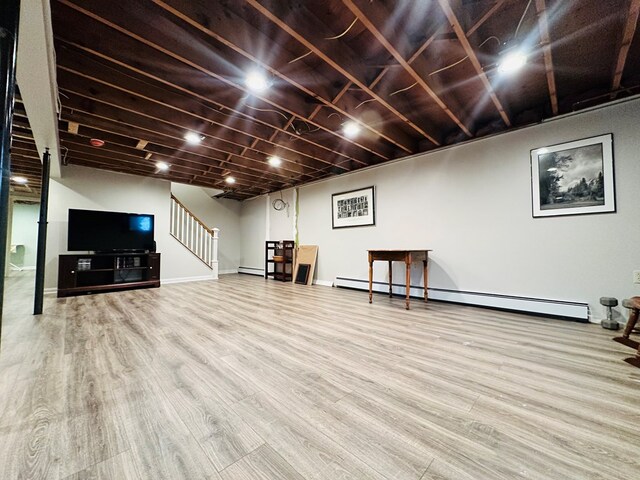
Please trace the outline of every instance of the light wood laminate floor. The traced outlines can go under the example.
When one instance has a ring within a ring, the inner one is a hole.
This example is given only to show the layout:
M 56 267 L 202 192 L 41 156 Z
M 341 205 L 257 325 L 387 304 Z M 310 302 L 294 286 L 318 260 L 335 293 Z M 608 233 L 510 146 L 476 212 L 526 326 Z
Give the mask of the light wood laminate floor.
M 403 300 L 378 295 L 370 306 L 367 293 L 281 283 L 248 276 L 223 276 L 219 281 L 168 285 L 155 289 L 46 300 L 45 316 L 30 316 L 32 275 L 21 273 L 9 279 L 0 363 L 0 479 L 204 479 L 215 480 L 328 479 L 488 480 L 539 479 L 640 479 L 640 371 L 621 361 L 631 351 L 611 340 L 612 334 L 596 326 L 434 302 L 425 305 L 416 300 L 407 312 Z

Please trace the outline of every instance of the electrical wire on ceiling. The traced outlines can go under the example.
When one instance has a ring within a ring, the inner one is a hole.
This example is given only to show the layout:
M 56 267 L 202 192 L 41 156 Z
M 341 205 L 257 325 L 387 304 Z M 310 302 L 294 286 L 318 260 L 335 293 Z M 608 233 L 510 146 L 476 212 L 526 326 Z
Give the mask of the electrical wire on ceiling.
M 62 107 L 61 96 L 66 98 L 69 99 L 69 97 L 63 93 L 57 88 L 56 94 L 57 110 L 57 114 L 58 120 L 62 120 Z
M 69 150 L 66 146 L 61 146 L 60 148 L 65 150 L 62 160 L 62 164 L 63 166 L 67 166 L 68 165 L 67 161 L 67 157 Z
M 288 64 L 291 64 L 295 62 L 304 58 L 312 53 L 312 51 L 308 51 L 308 52 L 288 62 Z
M 402 92 L 406 91 L 412 88 L 417 85 L 418 82 L 414 82 L 413 84 L 409 86 L 395 91 L 388 95 L 390 96 L 390 97 Z
M 432 76 L 436 74 L 449 69 L 461 63 L 470 57 L 466 56 L 461 59 L 455 62 L 445 66 L 432 72 L 427 75 Z M 397 90 L 389 94 L 390 97 L 405 91 L 409 90 L 417 85 L 417 81 L 411 85 L 407 87 Z M 479 43 L 478 48 L 482 47 L 485 44 L 491 39 L 495 39 L 500 46 L 500 41 L 498 37 L 494 36 L 491 36 L 486 39 L 480 44 Z
M 461 63 L 470 57 L 466 56 L 461 59 L 453 63 L 429 73 L 428 76 L 431 76 L 446 70 L 455 66 Z M 488 41 L 493 39 L 497 41 L 499 46 L 501 44 L 500 40 L 498 37 L 494 36 L 490 36 L 478 45 L 478 49 L 479 48 L 485 45 Z
M 521 17 L 516 28 L 514 36 L 514 39 L 517 39 L 519 30 L 522 24 L 528 10 L 533 0 L 529 0 Z
M 263 109 L 251 106 L 245 103 L 244 105 L 248 108 L 259 111 L 266 112 L 271 112 L 276 113 L 280 115 L 287 120 L 288 120 L 288 117 L 281 112 L 278 111 L 273 109 Z
M 363 101 L 356 106 L 355 109 L 357 109 L 361 106 L 365 104 L 376 100 L 372 98 L 373 99 L 370 99 Z
M 358 20 L 358 18 L 355 18 L 348 28 L 341 33 L 335 36 L 331 37 L 325 37 L 326 40 L 335 40 L 340 38 L 347 34 L 356 23 Z

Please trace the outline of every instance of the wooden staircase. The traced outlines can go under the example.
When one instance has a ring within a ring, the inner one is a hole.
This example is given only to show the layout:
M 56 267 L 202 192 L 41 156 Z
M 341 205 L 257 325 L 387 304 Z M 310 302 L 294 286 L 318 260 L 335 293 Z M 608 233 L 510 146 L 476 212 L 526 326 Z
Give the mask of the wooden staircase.
M 183 204 L 173 195 L 171 197 L 170 234 L 192 253 L 209 268 L 212 269 L 212 278 L 218 278 L 218 250 L 219 228 L 212 229 L 208 227 L 199 219 Z

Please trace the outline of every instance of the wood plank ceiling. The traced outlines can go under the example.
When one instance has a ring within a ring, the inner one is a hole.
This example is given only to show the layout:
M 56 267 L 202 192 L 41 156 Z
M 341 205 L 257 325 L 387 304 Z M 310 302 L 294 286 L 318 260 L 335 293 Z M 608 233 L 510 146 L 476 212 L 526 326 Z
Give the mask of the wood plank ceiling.
M 640 41 L 636 32 L 639 0 L 400 0 L 338 0 L 316 1 L 272 0 L 148 0 L 105 2 L 101 0 L 52 0 L 52 10 L 61 104 L 60 134 L 68 163 L 144 175 L 158 176 L 180 182 L 223 189 L 227 198 L 243 199 L 531 123 L 639 92 L 640 88 Z M 511 76 L 500 74 L 497 67 L 501 53 L 517 45 L 525 50 L 529 59 L 522 70 Z M 262 70 L 271 86 L 259 94 L 244 85 L 247 73 Z M 362 131 L 351 139 L 342 130 L 348 121 L 358 122 Z M 202 143 L 190 146 L 183 137 L 190 131 L 202 136 Z M 274 154 L 283 160 L 279 167 L 270 166 L 266 160 Z M 100 149 L 89 145 L 91 137 L 106 142 Z M 155 162 L 166 162 L 171 168 L 160 172 Z M 224 181 L 231 175 L 237 181 L 231 186 Z
M 15 195 L 31 197 L 36 197 L 40 195 L 41 183 L 42 165 L 31 130 L 24 106 L 20 100 L 20 96 L 18 91 L 15 107 L 14 116 L 12 127 L 12 137 L 10 175 L 11 180 L 10 185 L 10 192 Z M 19 183 L 14 180 L 21 177 L 26 179 L 28 183 Z

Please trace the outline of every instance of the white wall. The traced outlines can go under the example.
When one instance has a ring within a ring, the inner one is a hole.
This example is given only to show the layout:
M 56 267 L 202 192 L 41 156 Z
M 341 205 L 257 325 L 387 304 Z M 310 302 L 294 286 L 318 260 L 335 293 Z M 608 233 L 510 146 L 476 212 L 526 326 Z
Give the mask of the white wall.
M 268 240 L 295 240 L 293 230 L 295 209 L 294 198 L 294 189 L 287 190 L 267 195 L 268 209 L 268 227 L 269 229 Z M 273 202 L 278 199 L 282 199 L 289 206 L 280 211 L 273 208 Z
M 264 254 L 265 242 L 267 239 L 267 217 L 268 199 L 266 195 L 242 202 L 240 221 L 241 231 L 241 249 L 240 268 L 249 270 L 244 273 L 257 273 L 259 274 L 264 272 Z
M 37 243 L 39 208 L 39 204 L 32 204 L 14 203 L 13 208 L 11 234 L 11 239 L 10 244 L 15 245 L 24 245 L 25 248 L 24 261 L 21 267 L 35 267 L 36 263 Z
M 155 238 L 157 245 L 157 250 L 161 255 L 161 279 L 166 282 L 208 277 L 212 271 L 169 234 L 171 183 L 164 180 L 115 173 L 78 166 L 63 167 L 63 177 L 59 179 L 51 179 L 49 199 L 47 250 L 45 281 L 45 288 L 51 289 L 57 286 L 58 255 L 67 252 L 68 209 L 72 208 L 155 214 Z
M 589 303 L 594 319 L 602 318 L 599 296 L 627 297 L 640 294 L 640 285 L 632 284 L 632 271 L 640 268 L 640 225 L 638 209 L 640 205 L 640 174 L 638 126 L 640 122 L 640 99 L 615 105 L 386 165 L 316 183 L 299 189 L 300 201 L 299 232 L 301 244 L 319 244 L 317 279 L 332 282 L 337 276 L 359 279 L 367 279 L 366 248 L 432 248 L 433 252 L 430 268 L 430 287 Z M 532 218 L 531 197 L 530 150 L 610 132 L 614 134 L 615 173 L 617 213 L 543 218 Z M 331 230 L 331 194 L 371 185 L 376 187 L 376 226 Z M 381 263 L 375 267 L 375 280 L 386 281 L 387 267 Z M 259 245 L 246 239 L 242 254 L 247 259 Z M 411 284 L 420 285 L 420 269 L 416 268 Z M 394 278 L 403 278 L 399 266 Z
M 234 200 L 212 198 L 205 189 L 196 186 L 172 183 L 171 191 L 178 200 L 183 204 L 206 225 L 210 228 L 220 228 L 219 251 L 219 274 L 236 272 L 240 263 L 240 242 L 241 236 L 240 219 L 241 203 Z

